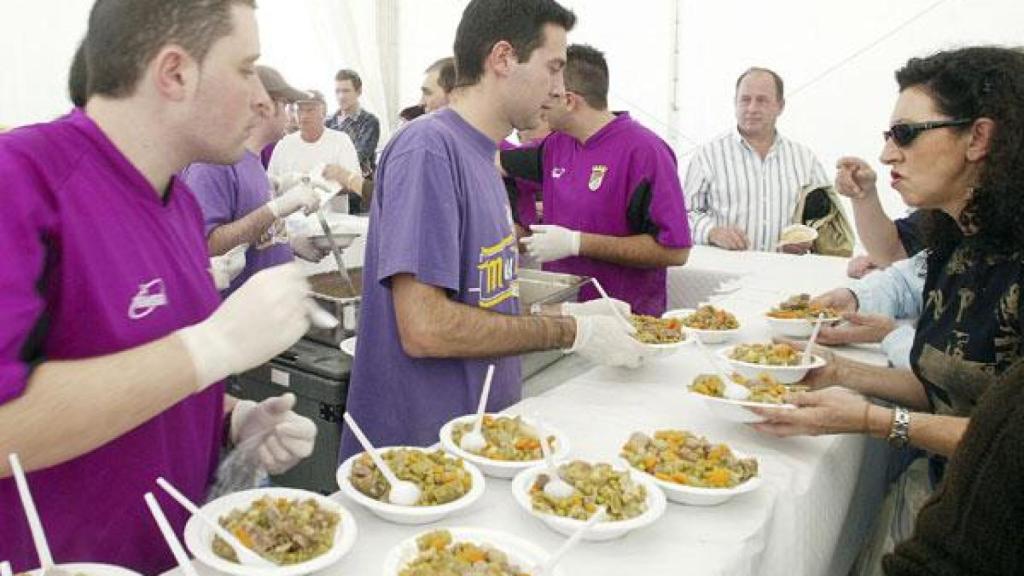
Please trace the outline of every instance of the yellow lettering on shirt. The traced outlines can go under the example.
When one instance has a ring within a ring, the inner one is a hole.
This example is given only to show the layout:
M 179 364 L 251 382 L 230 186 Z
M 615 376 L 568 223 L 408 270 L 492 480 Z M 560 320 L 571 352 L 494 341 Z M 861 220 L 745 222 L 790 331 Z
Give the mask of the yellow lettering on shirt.
M 479 304 L 480 308 L 492 308 L 509 299 L 518 297 L 518 286 L 516 279 L 518 260 L 516 249 L 516 241 L 514 233 L 503 238 L 494 245 L 481 247 L 477 266 L 480 292 Z

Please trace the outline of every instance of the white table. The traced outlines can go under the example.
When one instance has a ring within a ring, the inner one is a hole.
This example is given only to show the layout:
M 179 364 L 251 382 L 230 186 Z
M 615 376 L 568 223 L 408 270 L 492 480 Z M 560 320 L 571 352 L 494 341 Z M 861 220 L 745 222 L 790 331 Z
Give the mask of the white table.
M 846 574 L 881 499 L 886 451 L 882 445 L 859 436 L 777 439 L 764 436 L 745 426 L 717 420 L 700 399 L 684 392 L 695 373 L 710 371 L 695 349 L 687 348 L 674 355 L 632 371 L 598 367 L 511 408 L 508 412 L 536 416 L 569 434 L 574 458 L 613 461 L 631 432 L 668 428 L 681 428 L 700 433 L 760 459 L 763 488 L 717 507 L 701 508 L 671 504 L 660 522 L 613 542 L 584 544 L 564 561 L 567 574 L 610 575 L 641 574 L 648 576 L 684 574 L 707 575 L 801 575 Z M 447 526 L 469 525 L 505 530 L 553 551 L 564 539 L 519 509 L 511 497 L 509 481 L 488 479 L 486 495 L 466 513 L 423 528 L 388 524 L 338 495 L 355 514 L 360 530 L 355 548 L 340 564 L 322 574 L 337 575 L 376 575 L 388 550 L 402 540 L 426 530 Z M 816 292 L 841 283 L 845 268 L 844 260 L 757 254 L 759 265 L 743 269 L 739 288 L 718 301 L 740 316 L 744 341 L 767 338 L 767 324 L 757 316 L 788 290 Z M 876 351 L 862 349 L 849 352 L 869 361 L 884 362 Z M 712 260 L 734 265 L 742 258 Z

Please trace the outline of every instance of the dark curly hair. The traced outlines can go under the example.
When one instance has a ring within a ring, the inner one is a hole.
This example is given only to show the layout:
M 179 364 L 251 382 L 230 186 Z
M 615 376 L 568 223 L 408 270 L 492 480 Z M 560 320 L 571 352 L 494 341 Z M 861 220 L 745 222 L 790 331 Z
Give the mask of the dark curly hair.
M 988 153 L 980 172 L 980 180 L 959 218 L 959 225 L 977 230 L 975 237 L 986 251 L 1010 253 L 1024 249 L 1024 220 L 1018 213 L 1024 204 L 1024 51 L 1018 48 L 988 46 L 966 48 L 940 52 L 924 58 L 912 58 L 895 75 L 901 92 L 912 87 L 921 88 L 930 95 L 941 113 L 952 118 L 990 118 L 996 125 Z M 960 237 L 959 230 L 953 220 L 938 214 L 930 214 L 923 219 L 922 230 L 926 244 L 932 250 L 944 251 L 957 243 Z M 969 125 L 960 130 L 970 130 Z

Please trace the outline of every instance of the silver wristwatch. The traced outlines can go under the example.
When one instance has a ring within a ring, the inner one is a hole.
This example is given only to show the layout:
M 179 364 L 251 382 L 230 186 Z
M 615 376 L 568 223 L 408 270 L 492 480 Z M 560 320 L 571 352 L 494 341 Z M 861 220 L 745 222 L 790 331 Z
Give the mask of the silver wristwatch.
M 910 442 L 910 411 L 903 407 L 895 407 L 893 411 L 891 427 L 887 440 L 889 444 L 897 448 L 905 447 Z

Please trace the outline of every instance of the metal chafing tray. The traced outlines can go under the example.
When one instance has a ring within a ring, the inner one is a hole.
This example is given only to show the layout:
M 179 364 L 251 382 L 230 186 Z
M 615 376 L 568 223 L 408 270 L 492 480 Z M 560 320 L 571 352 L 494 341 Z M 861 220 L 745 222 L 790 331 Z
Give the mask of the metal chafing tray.
M 520 304 L 523 309 L 528 309 L 533 303 L 552 304 L 577 301 L 580 289 L 590 278 L 568 274 L 521 268 L 518 273 L 519 283 Z M 564 354 L 559 350 L 549 350 L 528 353 L 521 356 L 523 380 L 527 378 L 561 358 Z
M 306 338 L 331 346 L 338 346 L 342 340 L 355 334 L 358 325 L 361 301 L 361 294 L 350 294 L 342 287 L 340 278 L 336 272 L 326 272 L 309 277 L 314 299 L 322 307 L 337 317 L 341 321 L 337 329 L 327 330 L 313 327 L 306 333 Z M 518 274 L 520 306 L 527 310 L 533 303 L 550 304 L 576 301 L 581 287 L 589 278 L 574 275 L 530 269 L 520 269 Z M 522 356 L 522 371 L 525 379 L 560 358 L 563 353 L 555 350 L 529 353 Z M 362 269 L 348 269 L 356 291 L 362 291 Z

